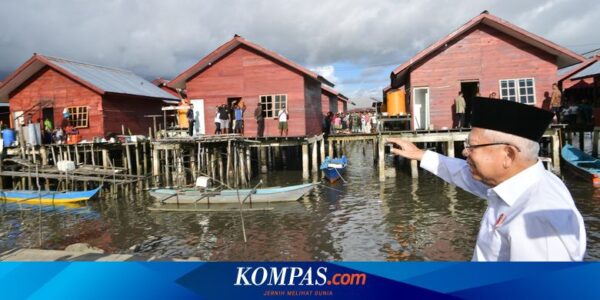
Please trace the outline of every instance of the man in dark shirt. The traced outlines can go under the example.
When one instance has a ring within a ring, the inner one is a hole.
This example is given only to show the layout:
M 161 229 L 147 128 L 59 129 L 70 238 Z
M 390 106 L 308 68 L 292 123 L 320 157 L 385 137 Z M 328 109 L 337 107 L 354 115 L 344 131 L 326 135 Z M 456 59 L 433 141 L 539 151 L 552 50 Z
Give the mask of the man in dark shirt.
M 229 116 L 230 112 L 228 106 L 225 104 L 224 103 L 221 107 L 219 112 L 221 121 L 221 125 L 222 133 L 226 134 L 228 133 L 229 125 Z
M 257 136 L 259 137 L 263 137 L 264 133 L 264 125 L 265 127 L 264 117 L 261 105 L 259 104 L 258 104 L 254 112 L 254 116 L 256 120 L 257 124 Z
M 190 137 L 192 137 L 194 132 L 194 125 L 195 121 L 194 117 L 193 104 L 191 103 L 189 104 L 189 108 L 187 111 L 186 116 L 188 120 L 188 133 Z

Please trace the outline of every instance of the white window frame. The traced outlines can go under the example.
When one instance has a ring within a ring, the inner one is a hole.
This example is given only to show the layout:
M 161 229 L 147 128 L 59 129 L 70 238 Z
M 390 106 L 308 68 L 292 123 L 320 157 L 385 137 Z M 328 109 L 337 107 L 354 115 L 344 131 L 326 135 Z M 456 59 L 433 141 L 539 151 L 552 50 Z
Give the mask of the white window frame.
M 518 102 L 524 104 L 535 105 L 536 101 L 535 80 L 533 77 L 528 77 L 524 78 L 506 79 L 501 79 L 498 81 L 500 94 L 500 99 Z M 531 87 L 533 91 L 531 94 L 527 92 L 528 85 L 521 86 L 521 81 L 527 82 L 527 80 L 531 80 Z M 531 97 L 532 101 L 521 101 L 521 97 Z M 508 93 L 510 89 L 514 89 L 514 95 L 511 95 Z M 503 81 L 507 83 L 507 87 L 503 89 L 502 85 Z M 509 82 L 513 82 L 513 87 L 509 87 Z M 526 93 L 522 94 L 522 89 L 524 89 Z
M 278 113 L 282 106 L 283 103 L 287 109 L 288 107 L 288 99 L 287 94 L 269 94 L 267 95 L 259 95 L 259 99 L 263 113 L 265 118 L 278 118 Z M 275 100 L 279 97 L 279 101 Z
M 89 126 L 89 108 L 86 106 L 70 106 L 72 107 L 67 107 L 67 109 L 71 116 L 71 122 L 70 120 L 71 125 L 75 128 L 88 128 Z

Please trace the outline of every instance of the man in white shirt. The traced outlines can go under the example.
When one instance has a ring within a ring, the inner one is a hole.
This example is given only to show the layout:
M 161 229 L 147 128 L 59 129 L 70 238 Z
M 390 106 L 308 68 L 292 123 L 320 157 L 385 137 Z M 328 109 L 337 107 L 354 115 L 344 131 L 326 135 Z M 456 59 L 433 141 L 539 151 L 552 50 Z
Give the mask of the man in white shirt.
M 429 151 L 420 150 L 412 143 L 398 139 L 387 139 L 398 147 L 392 150 L 394 154 L 421 161 L 420 166 L 448 182 L 458 186 L 471 193 L 487 200 L 488 207 L 482 219 L 473 258 L 474 261 L 581 261 L 585 255 L 586 243 L 586 234 L 582 217 L 577 209 L 569 192 L 563 182 L 553 174 L 545 170 L 538 158 L 539 146 L 538 142 L 552 120 L 553 114 L 535 107 L 510 101 L 500 101 L 487 98 L 478 98 L 473 101 L 472 118 L 472 129 L 465 143 L 464 155 L 466 160 L 451 158 Z
M 288 112 L 285 106 L 285 105 L 278 111 L 279 122 L 280 136 L 283 136 L 284 131 L 286 137 L 288 134 Z

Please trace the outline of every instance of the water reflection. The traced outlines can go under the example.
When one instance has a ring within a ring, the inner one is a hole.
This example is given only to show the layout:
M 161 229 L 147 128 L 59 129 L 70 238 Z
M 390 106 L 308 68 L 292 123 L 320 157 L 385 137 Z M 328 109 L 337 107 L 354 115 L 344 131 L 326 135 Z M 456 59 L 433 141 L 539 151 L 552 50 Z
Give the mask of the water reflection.
M 485 202 L 429 174 L 423 173 L 415 180 L 404 170 L 380 184 L 372 158 L 372 148 L 348 144 L 344 147 L 351 163 L 343 176 L 347 183 L 339 181 L 335 184 L 323 183 L 295 203 L 271 204 L 274 210 L 244 212 L 244 223 L 248 242 L 244 244 L 239 212 L 155 212 L 147 210 L 154 202 L 144 194 L 105 198 L 100 201 L 91 201 L 79 208 L 26 206 L 8 203 L 0 204 L 0 251 L 18 247 L 61 249 L 72 243 L 85 242 L 113 253 L 131 253 L 157 257 L 195 257 L 205 260 L 221 261 L 258 260 L 377 260 L 382 261 L 467 260 L 471 258 L 480 221 L 486 206 Z M 600 259 L 600 190 L 593 189 L 586 183 L 565 174 L 563 178 L 584 218 L 588 236 L 588 260 Z M 278 171 L 260 176 L 266 186 L 281 186 L 302 183 L 301 171 Z

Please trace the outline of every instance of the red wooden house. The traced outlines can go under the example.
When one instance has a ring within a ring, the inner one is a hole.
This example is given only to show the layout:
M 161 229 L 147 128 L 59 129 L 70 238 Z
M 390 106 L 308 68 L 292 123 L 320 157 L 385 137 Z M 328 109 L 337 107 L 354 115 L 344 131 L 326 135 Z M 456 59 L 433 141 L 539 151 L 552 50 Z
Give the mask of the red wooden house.
M 179 99 L 163 91 L 148 81 L 129 71 L 72 61 L 64 59 L 35 54 L 6 79 L 0 87 L 0 102 L 9 102 L 11 114 L 15 117 L 21 116 L 19 122 L 25 122 L 49 119 L 56 125 L 62 121 L 64 108 L 71 113 L 71 122 L 79 131 L 83 139 L 105 136 L 108 132 L 121 133 L 121 124 L 134 134 L 147 134 L 153 120 L 143 116 L 150 114 L 162 114 L 161 109 L 164 100 L 177 100 Z
M 596 54 L 596 55 L 579 64 L 563 69 L 559 71 L 559 85 L 563 90 L 566 100 L 580 100 L 587 97 L 587 100 L 594 101 L 595 106 L 600 106 L 600 54 Z
M 168 87 L 186 89 L 188 98 L 194 105 L 194 109 L 198 111 L 201 125 L 200 134 L 211 134 L 215 131 L 214 119 L 216 112 L 216 106 L 223 104 L 233 104 L 243 101 L 247 108 L 244 114 L 245 135 L 254 137 L 257 133 L 257 125 L 253 113 L 259 104 L 265 115 L 265 136 L 279 136 L 277 113 L 284 104 L 289 112 L 289 136 L 317 135 L 322 132 L 321 84 L 333 85 L 327 80 L 313 72 L 271 51 L 235 35 L 233 39 L 224 44 L 169 82 Z
M 348 98 L 327 85 L 322 85 L 321 102 L 322 114 L 325 115 L 329 112 L 335 113 L 342 112 L 346 112 L 347 108 Z
M 581 62 L 585 59 L 580 55 L 520 28 L 485 11 L 452 33 L 430 46 L 391 72 L 391 89 L 403 88 L 409 101 L 412 115 L 411 127 L 415 129 L 452 127 L 455 123 L 453 117 L 454 99 L 462 89 L 467 101 L 467 110 L 470 110 L 470 102 L 477 92 L 482 96 L 488 96 L 493 92 L 500 98 L 512 101 L 518 101 L 540 107 L 547 101 L 551 92 L 551 85 L 557 81 L 557 69 Z

